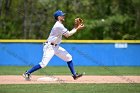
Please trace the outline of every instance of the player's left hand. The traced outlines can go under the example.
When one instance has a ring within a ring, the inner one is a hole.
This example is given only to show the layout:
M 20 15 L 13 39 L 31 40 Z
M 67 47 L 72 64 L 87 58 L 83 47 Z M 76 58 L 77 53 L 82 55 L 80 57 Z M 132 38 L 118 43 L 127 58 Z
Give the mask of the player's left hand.
M 77 18 L 76 17 L 75 22 L 74 28 L 78 30 L 84 28 L 83 19 L 79 18 Z

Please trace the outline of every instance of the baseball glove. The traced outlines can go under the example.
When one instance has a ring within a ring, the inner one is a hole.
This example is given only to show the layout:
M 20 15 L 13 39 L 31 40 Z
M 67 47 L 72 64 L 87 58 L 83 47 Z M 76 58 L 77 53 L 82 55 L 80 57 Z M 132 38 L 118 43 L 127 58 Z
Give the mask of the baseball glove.
M 80 25 L 85 25 L 83 23 L 83 19 L 79 18 L 76 18 L 75 21 L 74 27 L 76 28 Z

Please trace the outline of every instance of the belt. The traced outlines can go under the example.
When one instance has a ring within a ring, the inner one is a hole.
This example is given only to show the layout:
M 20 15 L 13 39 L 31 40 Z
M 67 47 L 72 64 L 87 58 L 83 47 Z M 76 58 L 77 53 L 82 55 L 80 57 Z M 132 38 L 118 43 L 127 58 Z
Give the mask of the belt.
M 57 46 L 58 44 L 51 43 L 49 42 L 45 42 L 47 43 L 54 46 Z
M 51 43 L 50 42 L 51 45 L 56 46 L 57 46 L 57 44 Z

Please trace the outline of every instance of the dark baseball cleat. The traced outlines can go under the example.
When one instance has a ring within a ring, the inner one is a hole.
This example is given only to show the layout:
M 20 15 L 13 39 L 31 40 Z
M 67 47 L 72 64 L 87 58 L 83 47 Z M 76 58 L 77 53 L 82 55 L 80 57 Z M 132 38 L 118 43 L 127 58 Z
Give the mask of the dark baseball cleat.
M 30 81 L 31 79 L 31 74 L 26 72 L 23 74 L 23 77 L 26 79 L 24 80 Z
M 82 74 L 77 74 L 72 76 L 74 80 L 76 80 L 84 75 Z

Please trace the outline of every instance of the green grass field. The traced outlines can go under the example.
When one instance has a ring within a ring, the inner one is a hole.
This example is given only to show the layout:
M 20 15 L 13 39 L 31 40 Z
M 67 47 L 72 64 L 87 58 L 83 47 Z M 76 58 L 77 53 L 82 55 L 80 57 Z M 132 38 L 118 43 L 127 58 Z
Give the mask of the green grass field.
M 26 84 L 18 84 L 4 85 L 0 85 L 0 93 L 140 93 L 140 84 L 65 84 L 65 83 L 63 84 Z M 138 75 L 139 77 L 140 73 L 140 67 L 76 67 L 76 70 L 79 72 L 86 72 L 87 75 Z M 40 70 L 34 73 L 36 75 L 70 75 L 69 69 L 66 67 L 47 67 L 45 68 Z M 14 66 L 0 66 L 0 75 L 20 75 L 26 70 L 30 68 L 31 67 L 27 67 L 21 66 L 22 67 Z
M 79 67 L 75 67 L 76 71 L 80 73 L 81 72 L 85 72 L 87 76 L 88 75 L 140 75 L 140 67 L 98 67 L 94 66 L 96 67 L 91 66 L 87 67 L 89 66 L 81 67 L 81 66 Z M 66 67 L 62 66 L 64 67 L 56 66 L 58 67 L 49 67 L 51 66 L 44 68 L 32 74 L 41 75 L 47 75 L 45 74 L 53 75 L 70 75 L 70 71 L 69 71 L 68 67 L 64 66 Z M 23 66 L 0 66 L 0 75 L 20 75 L 30 68 L 32 67 L 27 66 L 29 67 Z
M 26 85 L 0 85 L 0 93 L 140 93 L 140 84 L 37 84 L 31 85 L 33 84 L 30 84 Z

